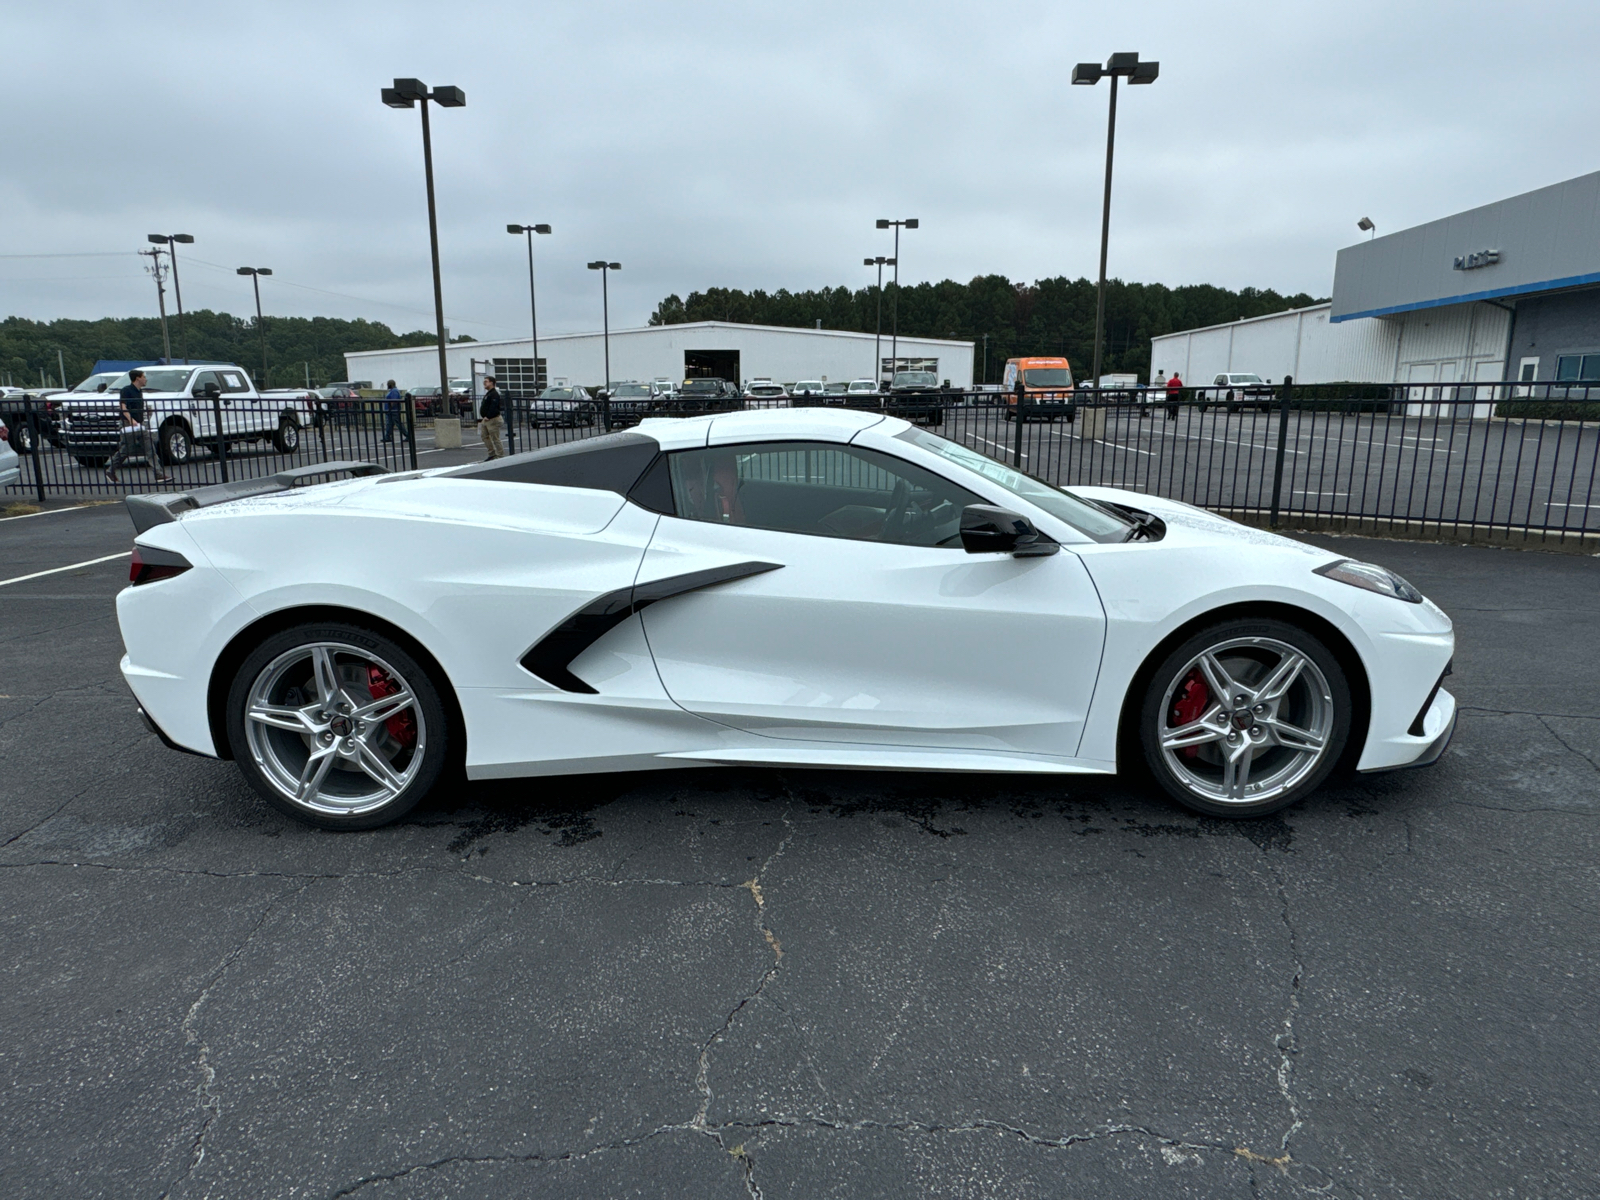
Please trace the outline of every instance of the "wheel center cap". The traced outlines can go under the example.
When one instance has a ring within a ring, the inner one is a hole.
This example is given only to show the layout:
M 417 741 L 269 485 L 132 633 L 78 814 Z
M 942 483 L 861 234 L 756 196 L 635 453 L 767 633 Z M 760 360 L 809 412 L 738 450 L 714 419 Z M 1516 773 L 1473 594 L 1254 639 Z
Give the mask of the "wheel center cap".
M 1240 709 L 1233 713 L 1231 719 L 1233 725 L 1240 731 L 1247 731 L 1255 724 L 1253 713 L 1248 709 Z
M 334 717 L 329 724 L 329 730 L 338 738 L 348 737 L 353 731 L 353 721 L 348 716 L 340 715 Z

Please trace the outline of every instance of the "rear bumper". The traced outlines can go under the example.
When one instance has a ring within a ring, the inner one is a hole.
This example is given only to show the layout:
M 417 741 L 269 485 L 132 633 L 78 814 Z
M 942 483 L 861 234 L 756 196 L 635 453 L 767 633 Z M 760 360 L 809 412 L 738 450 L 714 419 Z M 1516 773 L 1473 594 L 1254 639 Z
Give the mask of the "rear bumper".
M 182 753 L 202 757 L 214 757 L 182 745 L 173 740 L 150 716 L 142 706 L 137 708 L 138 715 L 149 731 L 153 733 L 166 748 Z

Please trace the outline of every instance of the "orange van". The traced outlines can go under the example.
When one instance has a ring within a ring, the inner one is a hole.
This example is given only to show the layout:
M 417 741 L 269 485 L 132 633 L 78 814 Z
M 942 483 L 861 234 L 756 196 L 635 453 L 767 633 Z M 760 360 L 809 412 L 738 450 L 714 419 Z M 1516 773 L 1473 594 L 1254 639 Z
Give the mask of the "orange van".
M 1030 408 L 1026 419 L 1042 419 L 1054 423 L 1059 416 L 1071 424 L 1076 414 L 1074 386 L 1069 361 L 1064 357 L 1020 357 L 1007 360 L 1002 383 L 1008 395 L 1006 419 L 1015 419 L 1019 398 L 1025 397 Z

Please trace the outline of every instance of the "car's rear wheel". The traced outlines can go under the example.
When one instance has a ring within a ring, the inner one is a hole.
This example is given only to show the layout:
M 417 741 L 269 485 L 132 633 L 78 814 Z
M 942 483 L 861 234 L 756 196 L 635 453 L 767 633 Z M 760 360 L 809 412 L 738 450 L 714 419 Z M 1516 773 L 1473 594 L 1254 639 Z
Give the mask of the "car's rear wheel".
M 1242 619 L 1218 624 L 1199 632 L 1170 653 L 1151 675 L 1142 703 L 1139 730 L 1145 764 L 1163 789 L 1181 804 L 1207 815 L 1234 817 L 1263 815 L 1284 808 L 1314 791 L 1341 759 L 1350 735 L 1352 712 L 1351 690 L 1336 658 L 1321 641 L 1296 625 L 1269 619 Z
M 279 424 L 272 438 L 274 447 L 282 454 L 293 454 L 298 450 L 300 438 L 300 427 L 294 415 L 286 413 L 281 416 Z
M 247 780 L 275 808 L 308 823 L 330 829 L 368 829 L 394 821 L 414 807 L 435 784 L 451 748 L 446 712 L 433 680 L 402 646 L 382 635 L 350 624 L 301 625 L 269 637 L 243 661 L 231 685 L 227 703 L 227 728 L 233 754 Z
M 9 440 L 13 450 L 20 455 L 31 455 L 34 444 L 34 432 L 24 416 L 20 414 L 8 414 L 5 419 L 9 429 Z

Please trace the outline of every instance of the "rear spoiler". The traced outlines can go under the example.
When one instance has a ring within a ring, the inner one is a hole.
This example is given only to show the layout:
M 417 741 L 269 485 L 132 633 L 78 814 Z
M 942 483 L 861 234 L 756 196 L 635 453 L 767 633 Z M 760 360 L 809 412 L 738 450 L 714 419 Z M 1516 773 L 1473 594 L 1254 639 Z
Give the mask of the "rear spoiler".
M 173 522 L 188 511 L 245 498 L 287 491 L 321 477 L 342 474 L 358 477 L 385 473 L 385 468 L 376 463 L 350 460 L 308 465 L 280 472 L 267 477 L 218 484 L 180 493 L 129 494 L 124 498 L 137 535 L 158 524 Z

